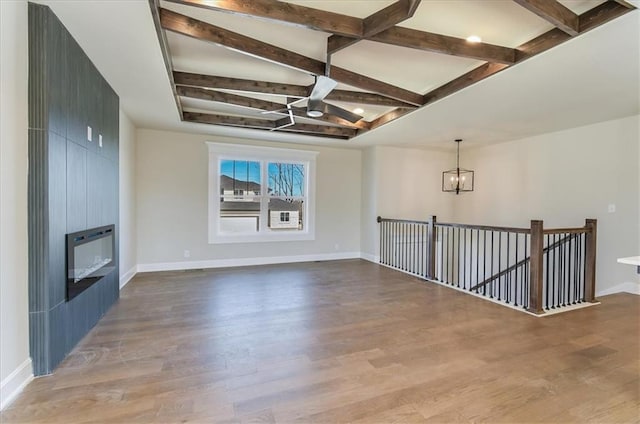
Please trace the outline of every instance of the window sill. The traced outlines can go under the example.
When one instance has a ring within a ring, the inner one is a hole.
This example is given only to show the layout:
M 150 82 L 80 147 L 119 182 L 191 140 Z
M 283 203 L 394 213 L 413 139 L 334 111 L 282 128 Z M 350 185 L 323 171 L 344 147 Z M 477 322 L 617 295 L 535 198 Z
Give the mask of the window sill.
M 305 233 L 289 234 L 273 234 L 269 233 L 252 235 L 217 235 L 209 237 L 209 244 L 220 244 L 243 243 L 279 242 L 296 241 L 308 241 L 315 240 L 315 234 L 304 232 Z

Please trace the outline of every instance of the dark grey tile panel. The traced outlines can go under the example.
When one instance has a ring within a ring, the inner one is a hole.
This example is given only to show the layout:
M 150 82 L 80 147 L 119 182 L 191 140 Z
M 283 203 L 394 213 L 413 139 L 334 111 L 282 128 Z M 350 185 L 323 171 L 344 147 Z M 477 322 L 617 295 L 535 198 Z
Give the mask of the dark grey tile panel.
M 29 317 L 30 335 L 29 333 L 30 357 L 31 355 L 35 375 L 44 375 L 50 373 L 50 367 L 49 362 L 50 354 L 48 339 L 49 341 L 49 311 L 44 311 L 40 312 L 30 312 Z
M 50 324 L 49 329 L 49 334 L 50 356 L 49 361 L 51 370 L 54 370 L 57 366 L 65 357 L 70 350 L 67 340 L 66 334 L 69 326 L 67 320 L 67 307 L 66 302 L 63 301 L 50 310 L 49 317 Z
M 77 232 L 89 228 L 87 225 L 87 150 L 84 148 L 68 140 L 67 145 L 67 161 L 66 165 L 67 181 L 67 185 L 66 189 L 67 193 L 67 233 Z
M 29 312 L 48 311 L 48 305 L 47 279 L 48 233 L 48 132 L 41 130 L 30 129 L 28 134 L 29 140 L 28 206 L 28 232 L 29 242 L 28 246 L 29 260 L 29 273 L 28 277 L 29 293 Z
M 29 305 L 31 313 L 30 330 L 31 351 L 36 375 L 42 375 L 51 371 L 87 332 L 91 329 L 118 298 L 119 294 L 117 271 L 112 273 L 70 302 L 66 302 L 66 233 L 107 224 L 116 224 L 116 241 L 118 237 L 118 98 L 69 34 L 46 6 L 30 5 L 30 38 L 29 113 L 30 125 L 51 131 L 29 131 Z M 92 142 L 87 141 L 87 124 L 93 127 Z M 97 150 L 98 134 L 103 134 L 103 149 Z
M 29 21 L 28 38 L 29 73 L 28 94 L 29 101 L 28 110 L 29 128 L 38 129 L 47 129 L 48 125 L 48 83 L 46 62 L 47 38 L 47 34 L 46 30 L 49 11 L 48 7 L 39 5 L 33 3 L 29 3 L 28 8 L 28 23 Z
M 47 272 L 48 278 L 49 303 L 50 307 L 64 301 L 66 292 L 66 242 L 65 238 L 67 225 L 67 174 L 66 170 L 67 146 L 66 139 L 52 132 L 49 132 L 48 154 L 49 158 L 48 188 L 49 198 L 48 205 L 49 209 L 48 226 L 48 268 Z
M 47 20 L 47 39 L 46 64 L 48 84 L 49 89 L 48 96 L 48 130 L 66 138 L 68 108 L 67 105 L 67 94 L 68 62 L 67 57 L 68 33 L 64 27 L 53 13 L 49 13 Z

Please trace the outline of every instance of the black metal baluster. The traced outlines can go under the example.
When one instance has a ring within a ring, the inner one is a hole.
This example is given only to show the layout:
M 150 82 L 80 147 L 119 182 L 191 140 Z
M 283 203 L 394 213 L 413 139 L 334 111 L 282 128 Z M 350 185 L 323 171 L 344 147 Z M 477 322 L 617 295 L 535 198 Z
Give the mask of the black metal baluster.
M 457 247 L 457 251 L 456 249 L 457 254 L 457 258 L 456 263 L 457 263 L 456 270 L 456 278 L 457 286 L 459 289 L 460 285 L 460 267 L 461 251 L 460 253 L 461 245 L 460 241 L 461 233 L 462 228 L 458 228 Z
M 486 234 L 486 230 L 483 230 L 483 257 L 482 255 L 483 260 L 482 277 L 481 281 L 484 282 L 486 278 L 486 244 L 487 240 Z M 483 294 L 483 296 L 486 296 L 486 284 L 483 284 L 482 288 Z
M 514 272 L 515 270 L 515 272 L 513 288 L 513 304 L 514 306 L 518 306 L 518 287 L 520 284 L 520 280 L 518 280 L 518 243 L 520 235 L 521 234 L 515 233 L 516 241 L 516 261 L 514 262 L 515 266 Z
M 463 289 L 466 289 L 466 268 L 467 268 L 466 264 L 467 236 L 467 230 L 465 227 L 463 230 L 463 248 L 462 246 L 463 251 L 462 255 L 463 255 L 462 280 L 463 280 Z
M 559 242 L 559 266 L 558 270 L 559 290 L 559 303 L 557 307 L 564 306 L 564 249 L 565 245 L 564 244 L 564 240 L 561 234 L 558 234 Z
M 451 268 L 450 272 L 450 276 L 449 280 L 451 285 L 454 286 L 455 282 L 454 281 L 454 277 L 455 257 L 454 253 L 455 241 L 455 227 L 452 227 L 451 229 L 450 250 L 451 254 L 450 255 L 450 268 Z
M 525 263 L 525 273 L 524 282 L 525 280 L 523 295 L 523 299 L 522 304 L 524 308 L 529 308 L 529 272 L 530 274 L 529 266 L 531 262 L 529 252 L 528 254 L 529 239 L 529 235 L 525 233 L 524 238 L 524 248 L 525 250 L 524 255 L 525 259 L 529 258 Z
M 504 299 L 507 303 L 511 303 L 511 277 L 512 271 L 510 271 L 506 274 L 508 275 L 507 281 L 507 285 L 505 288 L 506 293 Z M 509 269 L 509 264 L 511 261 L 511 233 L 507 233 L 507 268 L 505 269 Z
M 439 237 L 440 242 L 439 249 L 438 249 L 440 256 L 440 264 L 439 277 L 439 281 L 444 282 L 444 256 L 443 258 L 444 252 L 444 231 L 445 227 L 441 227 L 440 230 L 440 239 Z
M 499 232 L 498 245 L 498 272 L 499 274 L 502 270 L 501 266 L 502 260 L 502 236 L 503 232 L 501 231 Z M 498 293 L 497 300 L 501 301 L 501 283 L 502 277 L 497 278 L 497 291 Z
M 476 293 L 478 293 L 478 283 L 480 282 L 479 277 L 479 250 L 480 244 L 479 246 L 480 234 L 480 230 L 476 230 L 476 259 L 476 279 L 475 281 Z

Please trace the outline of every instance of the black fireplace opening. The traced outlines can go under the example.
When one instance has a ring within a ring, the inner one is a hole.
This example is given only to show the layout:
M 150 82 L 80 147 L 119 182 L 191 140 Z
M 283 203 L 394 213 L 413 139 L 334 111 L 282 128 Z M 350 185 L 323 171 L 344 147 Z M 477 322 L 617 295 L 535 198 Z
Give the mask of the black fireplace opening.
M 66 238 L 67 248 L 67 302 L 72 299 L 107 275 L 115 269 L 115 225 L 108 225 L 73 233 L 67 234 Z

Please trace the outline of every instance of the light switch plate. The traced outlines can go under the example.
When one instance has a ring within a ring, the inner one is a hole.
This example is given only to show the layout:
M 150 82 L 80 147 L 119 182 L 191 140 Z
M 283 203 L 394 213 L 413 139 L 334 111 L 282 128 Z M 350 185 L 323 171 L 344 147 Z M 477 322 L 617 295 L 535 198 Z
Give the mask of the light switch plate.
M 614 204 L 609 204 L 608 207 L 608 212 L 611 213 L 615 213 L 616 211 L 616 205 Z
M 102 137 L 101 133 L 99 136 L 99 147 L 102 148 L 103 144 Z
M 92 141 L 92 128 L 89 126 L 87 126 L 87 137 L 88 141 Z

